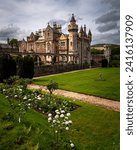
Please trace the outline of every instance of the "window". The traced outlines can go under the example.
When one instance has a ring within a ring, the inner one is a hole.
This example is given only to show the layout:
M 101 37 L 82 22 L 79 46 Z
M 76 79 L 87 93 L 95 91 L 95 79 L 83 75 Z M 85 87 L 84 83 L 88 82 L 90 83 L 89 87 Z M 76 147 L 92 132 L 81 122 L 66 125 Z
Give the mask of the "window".
M 50 51 L 50 47 L 51 47 L 49 42 L 48 44 L 47 42 L 47 51 L 49 52 Z
M 70 46 L 72 46 L 72 42 L 70 42 Z
M 65 46 L 65 42 L 60 42 L 61 47 L 62 46 Z

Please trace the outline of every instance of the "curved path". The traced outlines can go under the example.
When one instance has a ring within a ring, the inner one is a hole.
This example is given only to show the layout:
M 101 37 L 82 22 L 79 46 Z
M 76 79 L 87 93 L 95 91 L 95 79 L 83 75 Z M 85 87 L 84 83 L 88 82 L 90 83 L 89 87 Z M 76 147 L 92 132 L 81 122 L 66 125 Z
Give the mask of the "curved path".
M 107 99 L 94 96 L 87 95 L 74 92 L 63 90 L 57 89 L 59 90 L 54 91 L 55 96 L 56 95 L 60 95 L 62 96 L 71 98 L 86 102 L 96 105 L 105 107 L 106 108 L 111 109 L 115 111 L 120 111 L 120 102 L 116 101 L 110 100 Z M 45 86 L 37 85 L 33 84 L 29 84 L 28 87 L 30 89 L 35 89 L 44 91 L 48 92 L 48 91 Z

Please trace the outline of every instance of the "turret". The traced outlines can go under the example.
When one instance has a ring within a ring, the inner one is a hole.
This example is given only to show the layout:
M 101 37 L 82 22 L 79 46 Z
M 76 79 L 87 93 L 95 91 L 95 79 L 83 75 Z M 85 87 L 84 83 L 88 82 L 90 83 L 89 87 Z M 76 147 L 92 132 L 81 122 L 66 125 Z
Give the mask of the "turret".
M 84 33 L 82 25 L 79 32 L 79 37 L 83 37 Z
M 71 23 L 76 22 L 74 15 L 73 13 L 70 21 L 71 22 L 73 22 Z
M 89 28 L 88 37 L 90 39 L 90 43 L 92 40 L 92 35 L 90 30 Z
M 78 40 L 77 42 L 78 38 L 77 40 L 78 36 L 78 25 L 76 24 L 76 20 L 74 16 L 74 14 L 72 14 L 72 16 L 70 20 L 70 22 L 68 26 L 69 38 L 69 50 L 72 51 L 77 51 L 78 45 L 77 46 Z
M 70 24 L 68 26 L 68 31 L 71 32 L 77 32 L 78 30 L 78 24 L 77 26 L 76 21 L 73 13 L 70 21 Z
M 86 29 L 86 25 L 84 25 L 84 32 L 85 36 L 87 36 Z
M 57 26 L 56 22 L 53 22 L 53 27 L 55 30 Z

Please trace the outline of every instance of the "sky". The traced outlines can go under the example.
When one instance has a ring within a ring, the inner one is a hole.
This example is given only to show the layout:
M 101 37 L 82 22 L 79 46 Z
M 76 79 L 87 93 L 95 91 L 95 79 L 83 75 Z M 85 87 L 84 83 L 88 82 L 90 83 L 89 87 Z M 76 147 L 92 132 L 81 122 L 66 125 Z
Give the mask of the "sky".
M 120 42 L 120 0 L 0 0 L 0 42 L 3 42 L 7 40 L 7 38 L 16 38 L 19 40 L 21 40 L 27 36 L 32 32 L 38 31 L 40 29 L 46 28 L 49 22 L 51 26 L 54 21 L 62 25 L 62 31 L 67 34 L 68 25 L 73 12 L 74 13 L 79 28 L 85 24 L 87 28 L 87 32 L 90 29 L 92 33 L 92 40 L 91 45 L 96 44 L 106 43 L 110 43 L 119 44 Z

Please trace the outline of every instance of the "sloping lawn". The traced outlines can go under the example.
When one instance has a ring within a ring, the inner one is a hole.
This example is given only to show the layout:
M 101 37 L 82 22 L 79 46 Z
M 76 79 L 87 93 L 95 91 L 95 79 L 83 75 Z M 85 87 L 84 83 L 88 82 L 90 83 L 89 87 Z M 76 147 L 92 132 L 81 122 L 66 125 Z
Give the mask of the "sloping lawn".
M 71 112 L 71 118 L 73 122 L 71 127 L 72 131 L 65 134 L 64 137 L 71 139 L 74 143 L 77 150 L 91 150 L 89 149 L 98 150 L 120 150 L 120 116 L 119 112 L 116 112 L 99 107 L 80 102 L 78 101 L 73 102 L 81 106 L 75 110 Z M 14 112 L 10 107 L 8 100 L 0 93 L 0 108 L 1 112 L 0 115 L 0 150 L 7 150 L 12 148 L 12 150 L 49 150 L 54 149 L 54 147 L 51 148 L 50 141 L 54 138 L 50 128 L 50 125 L 47 120 L 47 116 L 35 111 L 31 109 L 26 113 L 22 120 L 20 124 L 15 121 L 3 119 L 7 112 Z
M 81 71 L 69 73 L 62 74 L 58 75 L 43 77 L 37 79 L 33 79 L 35 84 L 46 85 L 52 80 L 58 83 L 59 84 L 59 88 L 62 89 L 77 92 L 86 94 L 93 95 L 106 98 L 115 100 L 119 101 L 120 99 L 120 69 L 118 68 L 98 68 L 94 69 L 84 70 Z

